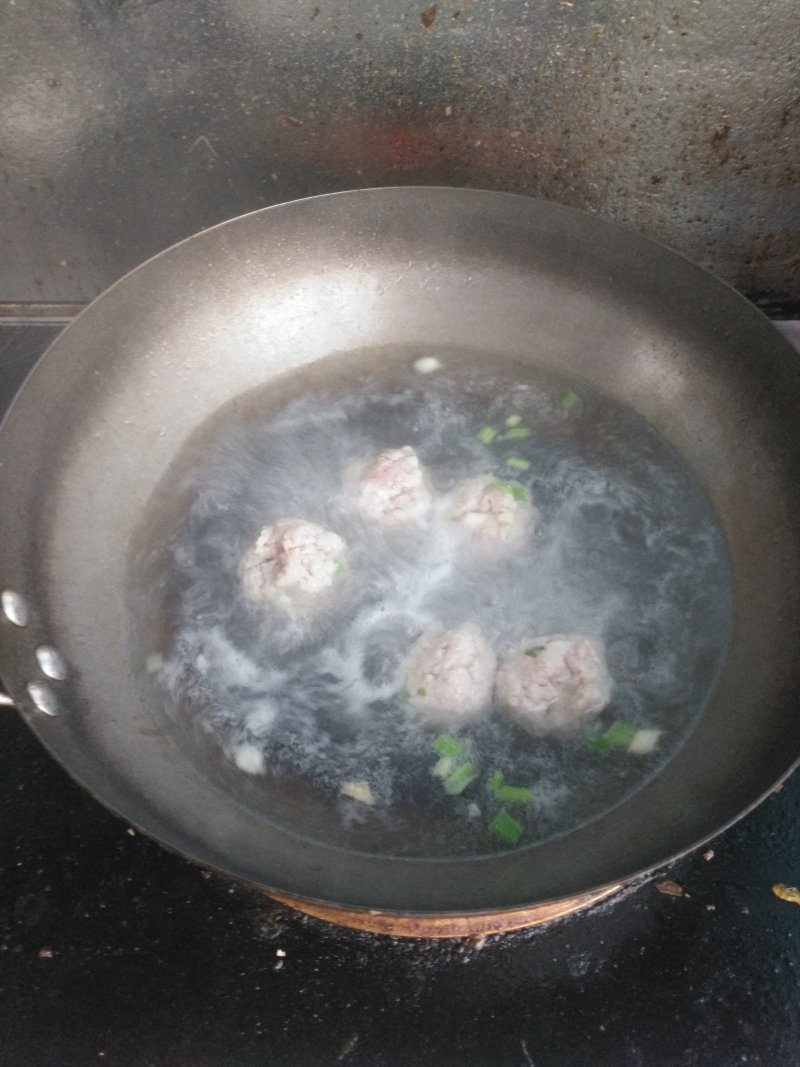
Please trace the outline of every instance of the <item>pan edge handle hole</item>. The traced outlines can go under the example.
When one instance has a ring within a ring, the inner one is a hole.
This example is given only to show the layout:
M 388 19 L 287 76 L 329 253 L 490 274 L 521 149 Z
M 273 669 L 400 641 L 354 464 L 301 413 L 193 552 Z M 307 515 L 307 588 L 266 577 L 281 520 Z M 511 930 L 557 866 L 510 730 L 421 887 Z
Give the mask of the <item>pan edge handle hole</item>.
M 60 707 L 58 699 L 55 693 L 46 684 L 39 682 L 32 682 L 27 685 L 27 692 L 36 710 L 50 717 L 55 717 L 59 715 L 60 711 Z
M 0 601 L 3 613 L 8 621 L 19 627 L 24 627 L 28 624 L 29 618 L 29 609 L 24 597 L 10 589 L 5 589 L 0 596 Z

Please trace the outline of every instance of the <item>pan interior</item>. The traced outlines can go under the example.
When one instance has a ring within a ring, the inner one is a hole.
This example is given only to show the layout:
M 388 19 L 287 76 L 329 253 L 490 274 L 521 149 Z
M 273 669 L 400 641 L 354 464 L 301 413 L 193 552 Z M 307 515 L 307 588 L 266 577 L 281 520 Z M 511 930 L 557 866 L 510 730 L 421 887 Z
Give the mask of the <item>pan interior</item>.
M 129 557 L 130 655 L 140 690 L 151 711 L 216 787 L 285 832 L 356 851 L 437 859 L 481 855 L 505 847 L 488 829 L 500 806 L 486 782 L 494 772 L 536 791 L 533 803 L 513 810 L 523 830 L 520 847 L 568 833 L 607 812 L 637 791 L 673 757 L 704 713 L 730 642 L 732 610 L 730 567 L 722 533 L 701 488 L 674 452 L 638 414 L 595 390 L 509 356 L 460 348 L 401 346 L 335 354 L 228 403 L 194 434 L 151 498 Z M 537 634 L 580 633 L 602 638 L 616 689 L 600 721 L 663 731 L 654 753 L 638 757 L 620 749 L 598 754 L 581 738 L 531 737 L 497 710 L 466 731 L 477 778 L 461 795 L 449 796 L 432 772 L 435 734 L 409 713 L 402 661 L 416 638 L 432 626 L 475 621 L 499 656 Z M 542 518 L 538 530 L 519 551 L 492 559 L 453 542 L 441 517 L 397 532 L 378 530 L 356 515 L 346 492 L 346 471 L 380 449 L 412 445 L 425 465 L 438 501 L 466 476 L 485 474 L 529 493 Z M 252 604 L 241 594 L 240 559 L 263 525 L 287 517 L 304 518 L 339 533 L 348 545 L 347 567 L 323 608 L 297 615 Z M 373 805 L 341 795 L 344 782 L 369 782 Z M 414 363 L 432 356 L 441 366 L 421 377 Z M 530 436 L 508 435 L 506 421 L 517 417 Z M 487 424 L 499 430 L 488 444 L 476 435 Z

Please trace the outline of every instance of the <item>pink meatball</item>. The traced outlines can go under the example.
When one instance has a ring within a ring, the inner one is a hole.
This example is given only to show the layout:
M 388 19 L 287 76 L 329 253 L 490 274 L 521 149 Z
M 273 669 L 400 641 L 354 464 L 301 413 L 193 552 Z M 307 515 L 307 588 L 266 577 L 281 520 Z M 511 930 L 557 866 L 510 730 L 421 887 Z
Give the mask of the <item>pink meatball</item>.
M 241 563 L 242 584 L 245 594 L 254 602 L 271 603 L 287 608 L 304 603 L 309 604 L 332 586 L 337 574 L 341 572 L 346 549 L 343 539 L 333 532 L 309 522 L 297 519 L 283 519 L 262 529 L 258 537 L 245 554 Z
M 450 728 L 456 728 L 477 718 L 490 704 L 496 667 L 496 656 L 476 625 L 468 623 L 451 630 L 439 629 L 422 635 L 412 650 L 406 664 L 406 683 L 410 703 L 419 716 L 432 725 Z
M 361 514 L 371 520 L 389 526 L 400 525 L 421 518 L 430 506 L 430 492 L 425 474 L 415 450 L 408 445 L 398 449 L 382 450 L 363 466 L 357 475 L 356 494 L 356 505 Z
M 518 545 L 536 521 L 539 515 L 530 502 L 528 492 L 520 487 L 503 483 L 489 476 L 478 476 L 470 479 L 455 488 L 451 496 L 449 510 L 449 518 L 462 529 L 476 545 L 486 548 Z
M 601 641 L 580 635 L 549 635 L 532 638 L 523 649 L 502 663 L 497 673 L 495 691 L 497 702 L 521 725 L 534 734 L 569 732 L 581 722 L 600 712 L 609 702 L 613 686 L 606 664 L 604 647 Z

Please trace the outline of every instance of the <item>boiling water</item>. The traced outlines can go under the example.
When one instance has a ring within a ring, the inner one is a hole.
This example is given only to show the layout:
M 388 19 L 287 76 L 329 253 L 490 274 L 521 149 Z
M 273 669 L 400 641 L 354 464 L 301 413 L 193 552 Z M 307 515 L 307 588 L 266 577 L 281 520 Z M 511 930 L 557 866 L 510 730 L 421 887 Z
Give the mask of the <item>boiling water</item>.
M 502 770 L 508 783 L 535 787 L 534 803 L 510 810 L 523 829 L 520 846 L 565 833 L 609 810 L 650 779 L 676 751 L 702 714 L 727 647 L 731 622 L 730 574 L 723 539 L 702 491 L 668 446 L 636 414 L 596 393 L 514 361 L 439 349 L 440 370 L 422 378 L 412 366 L 425 352 L 403 348 L 333 357 L 230 404 L 196 434 L 154 495 L 132 558 L 133 652 L 147 700 L 161 721 L 223 790 L 290 832 L 365 851 L 437 857 L 482 853 L 501 847 L 488 828 L 500 805 L 486 785 L 490 773 Z M 603 639 L 615 688 L 602 725 L 617 721 L 664 731 L 653 754 L 597 753 L 580 738 L 533 738 L 495 710 L 465 732 L 479 777 L 461 796 L 448 796 L 430 771 L 437 758 L 431 746 L 437 732 L 418 723 L 403 696 L 403 661 L 416 638 L 433 625 L 455 626 L 475 621 L 499 655 L 542 633 L 581 633 Z M 441 507 L 423 524 L 388 531 L 358 517 L 345 488 L 347 470 L 379 449 L 412 445 L 425 465 L 438 501 L 463 478 L 480 473 L 525 486 L 540 514 L 539 527 L 522 548 L 505 557 L 478 554 L 453 535 Z M 340 533 L 348 545 L 348 569 L 318 609 L 294 614 L 250 602 L 242 595 L 238 567 L 243 554 L 264 525 L 286 517 L 306 519 Z M 502 440 L 504 421 L 512 413 L 533 431 L 525 440 Z M 368 782 L 374 805 L 340 795 L 347 781 Z M 487 423 L 501 430 L 494 442 L 483 445 L 475 435 Z M 524 473 L 507 466 L 511 455 L 531 463 Z

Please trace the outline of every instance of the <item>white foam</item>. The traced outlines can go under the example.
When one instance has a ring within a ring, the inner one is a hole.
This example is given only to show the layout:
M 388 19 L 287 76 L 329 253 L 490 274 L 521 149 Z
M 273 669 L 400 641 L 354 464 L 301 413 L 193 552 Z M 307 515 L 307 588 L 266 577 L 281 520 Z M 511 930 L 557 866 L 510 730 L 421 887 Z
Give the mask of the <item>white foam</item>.
M 414 387 L 403 382 L 392 391 L 356 387 L 337 396 L 308 389 L 291 403 L 233 414 L 184 468 L 180 484 L 193 502 L 169 551 L 181 592 L 178 625 L 156 676 L 191 726 L 205 731 L 246 774 L 287 773 L 301 776 L 341 809 L 344 830 L 389 813 L 421 774 L 431 783 L 431 735 L 398 698 L 406 655 L 422 631 L 474 621 L 499 655 L 536 633 L 582 633 L 605 640 L 617 686 L 613 714 L 643 729 L 664 730 L 657 756 L 667 759 L 697 711 L 691 676 L 705 636 L 686 625 L 686 613 L 716 585 L 724 590 L 723 547 L 700 496 L 661 445 L 598 405 L 599 459 L 585 453 L 557 401 L 564 387 L 484 379 L 472 399 L 449 358 L 440 375 Z M 457 810 L 478 830 L 491 814 L 491 798 L 480 793 L 485 775 L 502 768 L 511 783 L 536 787 L 536 832 L 563 829 L 618 792 L 651 769 L 647 759 L 595 762 L 575 784 L 567 768 L 586 756 L 576 749 L 551 749 L 514 738 L 506 721 L 497 716 L 479 727 L 474 747 L 482 778 Z M 337 532 L 348 544 L 348 567 L 320 611 L 290 614 L 244 601 L 237 576 L 242 555 L 262 526 L 290 514 Z M 542 518 L 515 553 L 488 559 L 454 532 L 447 514 L 448 492 L 465 477 L 490 472 L 502 480 L 508 450 L 530 458 L 531 469 L 514 477 L 530 494 Z M 360 517 L 346 491 L 345 472 L 379 448 L 415 447 L 430 474 L 435 504 L 422 522 L 400 530 L 384 529 Z M 501 427 L 513 411 L 535 430 L 530 439 L 481 445 L 474 436 L 485 423 Z M 339 796 L 342 781 L 368 781 L 375 803 L 369 806 Z M 593 410 L 584 393 L 580 412 Z

